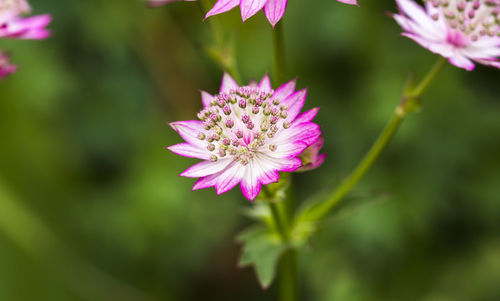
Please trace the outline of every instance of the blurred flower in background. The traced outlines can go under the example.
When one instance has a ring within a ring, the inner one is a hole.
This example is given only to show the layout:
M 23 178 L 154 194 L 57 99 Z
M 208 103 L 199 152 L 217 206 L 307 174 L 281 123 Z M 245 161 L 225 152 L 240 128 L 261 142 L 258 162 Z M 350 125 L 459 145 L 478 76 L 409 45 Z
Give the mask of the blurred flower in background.
M 239 183 L 243 193 L 250 201 L 254 200 L 260 192 L 262 186 L 278 181 L 280 172 L 293 172 L 303 165 L 298 156 L 309 146 L 318 140 L 321 133 L 317 124 L 311 122 L 319 110 L 313 109 L 299 115 L 306 99 L 306 89 L 295 92 L 295 81 L 290 81 L 274 91 L 268 76 L 264 77 L 258 85 L 241 87 L 226 73 L 222 82 L 219 95 L 213 96 L 205 92 L 202 93 L 203 110 L 197 115 L 201 121 L 190 121 L 174 122 L 170 125 L 178 132 L 187 143 L 180 143 L 168 148 L 173 152 L 183 156 L 204 159 L 183 172 L 181 176 L 200 178 L 194 185 L 193 190 L 215 186 L 218 195 L 230 190 Z
M 25 0 L 0 0 L 0 38 L 23 39 L 32 39 L 37 40 L 44 39 L 50 36 L 50 32 L 45 27 L 51 22 L 51 16 L 48 14 L 24 18 L 20 16 L 31 12 L 31 8 Z M 16 71 L 17 66 L 9 64 L 9 56 L 0 51 L 0 79 Z
M 3 52 L 0 49 L 0 79 L 11 74 L 15 72 L 18 66 L 10 64 L 9 60 L 9 56 L 7 53 Z
M 396 0 L 401 13 L 392 15 L 405 31 L 403 35 L 412 39 L 425 48 L 448 59 L 451 64 L 467 70 L 473 70 L 475 66 L 472 60 L 482 64 L 500 68 L 500 63 L 498 59 L 500 55 L 500 27 L 499 22 L 500 0 L 478 0 L 472 1 L 452 0 L 448 1 L 430 0 L 425 2 L 425 9 L 411 0 Z
M 215 4 L 213 8 L 206 14 L 206 18 L 218 14 L 226 12 L 230 10 L 239 5 L 241 11 L 241 15 L 243 22 L 254 15 L 262 9 L 263 9 L 267 18 L 273 27 L 280 21 L 283 16 L 285 12 L 287 4 L 287 0 L 261 0 L 257 1 L 249 0 L 218 0 Z
M 31 9 L 28 3 L 23 0 L 4 0 L 0 2 L 0 37 L 19 39 L 45 39 L 51 34 L 45 27 L 51 22 L 51 16 L 48 14 L 22 18 L 21 15 L 29 13 Z
M 3 0 L 1 1 L 0 2 L 0 23 L 3 23 L 8 21 L 22 14 L 26 14 L 31 12 L 31 8 L 28 3 L 24 0 Z
M 348 4 L 354 5 L 358 5 L 358 4 L 357 0 L 337 0 L 337 1 Z
M 264 10 L 266 17 L 273 27 L 280 21 L 284 14 L 286 9 L 288 0 L 260 0 L 256 1 L 252 0 L 218 0 L 210 11 L 206 14 L 205 18 L 229 11 L 239 5 L 241 10 L 241 14 L 243 22 L 257 13 L 261 10 Z M 149 6 L 155 7 L 183 0 L 149 0 Z M 357 0 L 337 0 L 340 2 L 353 5 L 357 5 Z M 187 1 L 196 1 L 194 0 L 184 0 Z

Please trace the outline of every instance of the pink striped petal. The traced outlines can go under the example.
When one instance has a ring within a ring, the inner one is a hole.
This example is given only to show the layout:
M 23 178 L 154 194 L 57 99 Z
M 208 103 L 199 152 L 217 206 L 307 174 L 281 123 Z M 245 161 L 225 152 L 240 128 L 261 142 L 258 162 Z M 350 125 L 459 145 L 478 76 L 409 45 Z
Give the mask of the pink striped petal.
M 50 23 L 52 19 L 51 15 L 47 14 L 46 15 L 42 15 L 25 18 L 16 18 L 6 23 L 5 26 L 0 29 L 0 36 L 11 38 L 22 39 L 32 39 L 37 40 L 44 39 L 50 36 L 50 32 L 44 28 Z
M 256 13 L 262 9 L 268 0 L 241 0 L 240 7 L 241 11 L 241 15 L 243 22 L 244 22 L 249 18 L 256 14 Z
M 353 5 L 358 5 L 358 4 L 357 0 L 337 0 L 337 1 L 348 4 Z
M 316 107 L 297 116 L 297 117 L 293 122 L 293 124 L 296 124 L 308 122 L 312 121 L 318 113 L 320 108 L 318 107 Z
M 211 16 L 229 11 L 230 10 L 239 5 L 240 1 L 241 0 L 220 0 L 215 3 L 215 4 L 211 10 L 207 12 L 206 16 L 205 14 L 205 19 Z
M 196 181 L 192 188 L 193 191 L 201 189 L 203 189 L 215 186 L 215 185 L 217 181 L 217 177 L 220 173 L 212 175 L 211 175 L 204 177 L 202 177 Z
M 285 12 L 287 4 L 287 0 L 268 0 L 264 7 L 264 11 L 267 18 L 273 27 L 278 23 L 283 16 Z

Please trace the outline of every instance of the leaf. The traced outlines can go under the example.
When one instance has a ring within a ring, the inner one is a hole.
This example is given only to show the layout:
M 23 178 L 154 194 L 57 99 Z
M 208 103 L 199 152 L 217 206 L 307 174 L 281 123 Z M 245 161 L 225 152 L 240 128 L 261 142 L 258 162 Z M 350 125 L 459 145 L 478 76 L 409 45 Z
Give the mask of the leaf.
M 239 267 L 253 266 L 256 272 L 256 275 L 261 286 L 266 290 L 270 285 L 275 277 L 276 271 L 280 257 L 288 247 L 288 245 L 282 242 L 278 234 L 272 231 L 267 227 L 260 225 L 249 228 L 237 237 L 238 242 L 243 243 L 243 251 L 239 263 Z

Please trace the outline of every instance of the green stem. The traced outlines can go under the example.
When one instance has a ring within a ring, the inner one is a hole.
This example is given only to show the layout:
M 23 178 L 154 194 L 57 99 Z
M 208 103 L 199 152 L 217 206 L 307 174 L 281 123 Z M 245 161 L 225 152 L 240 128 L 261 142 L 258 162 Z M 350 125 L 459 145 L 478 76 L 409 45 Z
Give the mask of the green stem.
M 289 247 L 281 257 L 279 268 L 279 301 L 299 301 L 299 283 L 296 251 L 293 247 Z M 286 243 L 290 243 L 290 225 L 287 221 L 286 212 L 282 212 L 275 201 L 268 201 L 272 213 L 273 219 L 283 241 Z M 286 204 L 283 199 L 280 203 Z
M 284 83 L 287 79 L 287 70 L 284 37 L 282 20 L 275 25 L 275 26 L 272 32 L 273 48 L 274 65 L 275 77 L 275 84 L 279 85 Z
M 281 257 L 279 265 L 279 301 L 299 301 L 299 282 L 297 262 L 297 256 L 295 248 L 290 244 L 292 227 L 292 218 L 295 208 L 290 184 L 291 178 L 289 174 L 282 174 L 279 182 L 275 186 L 267 186 L 267 193 L 269 196 L 268 204 L 272 213 L 273 221 L 284 243 L 288 244 L 288 248 Z M 283 196 L 281 193 L 284 191 Z
M 441 70 L 446 63 L 447 62 L 445 58 L 441 57 L 440 56 L 431 69 L 417 86 L 411 92 L 411 96 L 418 98 L 426 89 L 432 81 Z
M 286 220 L 275 201 L 268 201 L 269 206 L 273 217 L 274 223 L 277 229 L 281 236 L 282 240 L 286 243 L 288 243 L 290 239 L 289 234 L 289 229 Z
M 279 268 L 279 301 L 299 301 L 299 282 L 297 262 L 297 253 L 294 248 L 289 249 L 282 255 Z
M 316 220 L 320 220 L 330 212 L 349 192 L 375 163 L 396 133 L 405 118 L 409 113 L 413 112 L 420 102 L 419 98 L 444 65 L 445 59 L 440 57 L 428 73 L 416 87 L 405 92 L 400 103 L 386 126 L 380 135 L 366 155 L 351 173 L 331 195 L 323 202 L 316 207 L 312 209 L 311 215 L 311 219 Z

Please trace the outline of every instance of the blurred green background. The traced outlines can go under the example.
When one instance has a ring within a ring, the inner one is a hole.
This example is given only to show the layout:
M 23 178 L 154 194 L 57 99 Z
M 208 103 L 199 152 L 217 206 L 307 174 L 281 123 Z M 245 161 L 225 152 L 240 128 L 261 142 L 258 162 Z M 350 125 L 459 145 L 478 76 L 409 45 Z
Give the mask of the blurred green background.
M 107 0 L 63 1 L 31 1 L 36 13 L 53 13 L 53 36 L 45 41 L 0 41 L 0 48 L 11 50 L 12 60 L 20 66 L 17 73 L 0 83 L 0 300 L 12 301 L 107 300 L 276 300 L 276 285 L 262 292 L 250 268 L 235 267 L 240 250 L 233 237 L 251 222 L 240 213 L 251 205 L 237 189 L 218 198 L 213 190 L 190 191 L 193 180 L 177 175 L 196 161 L 167 152 L 164 147 L 182 141 L 166 123 L 176 120 L 193 119 L 201 107 L 199 89 L 216 93 L 223 73 L 199 47 L 213 40 L 197 2 L 181 3 L 150 10 L 140 1 Z M 500 300 L 500 71 L 480 66 L 472 73 L 447 66 L 424 96 L 424 110 L 409 117 L 391 145 L 353 194 L 374 198 L 389 194 L 390 198 L 342 219 L 332 219 L 300 255 L 303 300 Z M 422 77 L 437 57 L 399 34 L 400 29 L 385 13 L 396 10 L 393 0 L 361 1 L 361 7 L 346 6 L 333 0 L 289 1 L 284 25 L 290 74 L 298 79 L 298 87 L 309 87 L 307 107 L 322 106 L 317 120 L 325 131 L 327 160 L 320 169 L 296 176 L 298 200 L 303 200 L 338 183 L 360 159 L 393 111 L 409 73 Z M 216 18 L 237 37 L 238 62 L 245 82 L 272 72 L 271 28 L 261 12 L 242 25 L 237 9 Z

